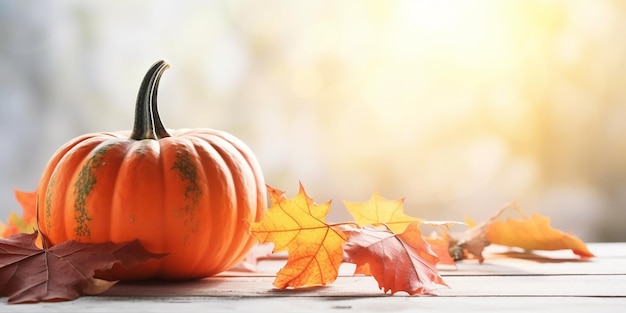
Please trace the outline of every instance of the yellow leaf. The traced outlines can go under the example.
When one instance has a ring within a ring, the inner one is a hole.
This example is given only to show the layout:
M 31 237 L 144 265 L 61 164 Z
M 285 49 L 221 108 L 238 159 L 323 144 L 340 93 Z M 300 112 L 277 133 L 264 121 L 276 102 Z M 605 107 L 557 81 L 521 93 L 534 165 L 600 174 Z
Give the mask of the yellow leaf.
M 522 248 L 526 250 L 553 250 L 570 249 L 577 255 L 584 257 L 592 257 L 594 256 L 587 248 L 583 241 L 574 235 L 565 233 L 551 227 L 549 218 L 535 213 L 530 218 L 522 219 L 515 219 L 509 218 L 505 221 L 495 220 L 489 225 L 486 233 L 486 237 L 491 243 Z
M 274 207 L 274 206 L 278 205 L 279 202 L 285 199 L 286 199 L 285 191 L 274 188 L 270 186 L 267 186 L 268 194 L 270 202 L 270 207 Z
M 330 284 L 338 277 L 338 271 L 343 259 L 342 245 L 345 241 L 345 235 L 326 223 L 325 219 L 330 209 L 330 201 L 323 204 L 316 204 L 313 199 L 308 196 L 300 183 L 299 193 L 292 199 L 281 197 L 281 193 L 272 188 L 269 195 L 280 195 L 275 197 L 270 196 L 272 205 L 266 213 L 262 221 L 251 225 L 251 232 L 261 243 L 274 242 L 274 252 L 286 250 L 288 254 L 288 259 L 286 264 L 277 274 L 274 284 L 275 288 L 301 287 Z
M 382 224 L 386 224 L 390 230 L 397 234 L 403 233 L 409 224 L 416 221 L 420 222 L 423 220 L 404 214 L 403 209 L 404 199 L 390 200 L 385 199 L 376 192 L 374 192 L 371 198 L 366 202 L 356 202 L 344 201 L 344 204 L 351 215 L 355 218 L 356 222 L 359 226 Z

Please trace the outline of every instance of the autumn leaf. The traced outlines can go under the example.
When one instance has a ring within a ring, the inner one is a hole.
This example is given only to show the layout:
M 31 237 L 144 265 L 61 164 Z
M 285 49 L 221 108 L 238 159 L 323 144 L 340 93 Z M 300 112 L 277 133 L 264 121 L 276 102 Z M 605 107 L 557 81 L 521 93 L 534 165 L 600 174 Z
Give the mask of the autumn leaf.
M 512 209 L 519 212 L 522 216 L 526 216 L 514 203 L 500 209 L 486 221 L 470 228 L 458 238 L 451 240 L 451 253 L 456 260 L 475 257 L 482 263 L 484 259 L 482 252 L 484 248 L 492 243 L 512 247 L 518 247 L 527 250 L 555 250 L 570 249 L 577 255 L 584 258 L 594 256 L 587 248 L 583 241 L 574 235 L 565 233 L 550 226 L 550 218 L 535 213 L 529 218 L 518 219 L 508 218 L 505 222 L 497 219 L 506 209 Z M 468 220 L 468 225 L 473 225 L 474 221 Z
M 13 212 L 11 212 L 7 219 L 8 223 L 4 225 L 3 230 L 0 234 L 0 238 L 7 238 L 13 235 L 20 233 L 33 233 L 36 229 L 37 225 L 35 219 L 31 220 L 27 220 Z
M 560 250 L 571 249 L 573 253 L 581 257 L 585 258 L 594 256 L 588 249 L 583 241 L 574 235 L 566 233 L 552 227 L 548 217 L 533 212 L 530 218 L 520 219 L 509 218 L 505 221 L 496 220 L 491 223 L 486 232 L 486 237 L 491 243 L 513 247 L 518 247 L 527 250 Z
M 454 260 L 449 253 L 450 239 L 447 233 L 443 232 L 441 235 L 438 233 L 434 233 L 430 236 L 425 236 L 424 238 L 428 243 L 433 251 L 438 257 L 438 264 L 448 265 L 452 266 L 456 268 L 456 264 Z
M 67 241 L 46 249 L 40 249 L 35 243 L 39 233 L 35 232 L 31 234 L 18 234 L 6 239 L 0 239 L 0 296 L 9 296 L 8 303 L 17 303 L 72 300 L 82 295 L 102 293 L 116 283 L 94 278 L 95 270 L 107 270 L 117 263 L 127 267 L 155 258 L 166 256 L 148 253 L 137 240 L 132 242 L 116 244 L 110 242 L 97 244 L 80 243 L 75 241 Z
M 16 198 L 22 207 L 23 213 L 21 217 L 12 211 L 7 220 L 7 224 L 0 223 L 0 238 L 6 238 L 19 233 L 31 233 L 35 231 L 37 227 L 36 224 L 36 192 L 25 192 L 17 190 L 14 191 Z
M 390 200 L 385 199 L 376 192 L 374 192 L 371 198 L 366 202 L 359 202 L 343 201 L 346 208 L 355 219 L 356 223 L 360 226 L 383 224 L 387 225 L 391 231 L 397 234 L 402 233 L 408 225 L 416 221 L 421 221 L 420 219 L 406 215 L 403 210 L 404 199 Z
M 282 201 L 286 199 L 286 196 L 285 191 L 271 187 L 272 186 L 265 186 L 267 187 L 268 195 L 270 202 L 270 208 L 276 206 Z
M 342 245 L 345 241 L 345 237 L 341 231 L 335 229 L 325 221 L 326 216 L 330 210 L 330 201 L 323 204 L 317 204 L 306 193 L 302 185 L 300 184 L 299 193 L 293 198 L 289 199 L 280 196 L 276 197 L 271 196 L 279 193 L 269 191 L 272 205 L 266 213 L 262 221 L 251 225 L 251 232 L 261 243 L 274 242 L 274 252 L 287 250 L 288 254 L 287 263 L 277 274 L 274 284 L 276 288 L 282 289 L 290 287 L 296 288 L 301 287 L 330 284 L 336 280 L 343 257 Z
M 447 221 L 427 221 L 410 216 L 404 213 L 403 207 L 404 199 L 388 200 L 381 196 L 376 191 L 367 202 L 356 202 L 344 201 L 344 205 L 360 226 L 385 224 L 393 232 L 397 234 L 404 232 L 407 226 L 414 222 L 424 223 L 436 227 L 447 227 L 451 224 L 459 224 L 459 222 Z M 426 239 L 439 257 L 439 263 L 449 265 L 455 266 L 455 262 L 450 256 L 448 251 L 449 243 L 447 237 L 437 236 L 439 237 L 427 237 Z M 368 267 L 357 267 L 357 273 L 364 274 L 368 274 Z
M 411 295 L 430 294 L 436 289 L 447 286 L 436 270 L 437 256 L 423 238 L 418 226 L 419 222 L 410 223 L 403 233 L 396 235 L 387 228 L 368 226 L 361 228 L 344 230 L 349 238 L 343 247 L 347 256 L 346 261 L 356 264 L 359 271 L 368 271 L 378 282 L 379 286 L 386 294 L 389 290 L 392 294 L 403 291 Z
M 477 224 L 472 220 L 466 217 L 466 223 L 469 227 L 466 231 L 459 235 L 449 234 L 449 253 L 453 259 L 457 261 L 465 259 L 473 258 L 477 259 L 480 264 L 484 262 L 483 250 L 492 243 L 487 239 L 486 234 L 488 228 L 495 219 L 502 213 L 502 209 L 481 224 Z
M 35 219 L 36 215 L 36 201 L 37 193 L 36 191 L 30 192 L 26 192 L 15 189 L 14 193 L 17 200 L 22 207 L 24 220 L 29 221 Z

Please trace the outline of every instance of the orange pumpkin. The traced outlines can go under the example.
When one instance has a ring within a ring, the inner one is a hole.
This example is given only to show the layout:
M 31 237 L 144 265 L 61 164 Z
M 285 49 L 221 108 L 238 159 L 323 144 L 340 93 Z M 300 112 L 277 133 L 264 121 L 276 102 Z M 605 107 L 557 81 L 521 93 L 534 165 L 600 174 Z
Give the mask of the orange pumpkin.
M 94 133 L 81 136 L 70 141 L 55 153 L 45 168 L 37 190 L 39 230 L 52 245 L 71 239 L 83 242 L 123 242 L 138 239 L 147 250 L 156 253 L 169 253 L 165 258 L 137 266 L 129 270 L 117 268 L 103 275 L 115 279 L 144 279 L 148 278 L 187 279 L 211 276 L 232 267 L 244 257 L 255 242 L 248 230 L 249 224 L 261 219 L 266 207 L 266 187 L 258 162 L 249 148 L 233 135 L 213 129 L 190 129 L 166 130 L 162 124 L 157 108 L 157 88 L 162 74 L 169 65 L 162 60 L 150 67 L 141 85 L 136 104 L 134 127 L 132 131 Z

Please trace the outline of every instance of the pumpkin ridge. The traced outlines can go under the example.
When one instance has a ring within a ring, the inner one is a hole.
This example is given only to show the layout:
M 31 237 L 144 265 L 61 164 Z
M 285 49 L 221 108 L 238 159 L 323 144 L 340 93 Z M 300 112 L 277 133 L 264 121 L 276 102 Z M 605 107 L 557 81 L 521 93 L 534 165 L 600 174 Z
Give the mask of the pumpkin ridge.
M 225 165 L 224 171 L 228 170 L 226 177 L 233 177 L 229 184 L 233 186 L 232 202 L 233 210 L 228 214 L 232 215 L 226 220 L 232 221 L 233 216 L 246 215 L 240 219 L 243 221 L 249 220 L 249 212 L 241 208 L 248 208 L 247 194 L 241 192 L 246 186 L 246 180 L 235 179 L 235 177 L 243 177 L 248 165 L 242 157 L 239 150 L 224 138 L 219 136 L 208 138 L 197 136 L 198 140 L 206 149 L 215 151 L 223 161 Z M 242 259 L 242 250 L 248 248 L 245 244 L 241 244 L 242 239 L 247 233 L 232 232 L 226 236 L 232 240 L 228 246 L 228 250 L 233 252 L 232 253 L 221 256 L 222 261 L 221 266 L 226 268 L 234 265 L 234 259 Z M 244 228 L 249 224 L 239 224 L 239 220 L 235 220 L 232 224 Z
M 86 201 L 87 197 L 91 192 L 97 182 L 96 175 L 93 173 L 103 164 L 102 159 L 112 145 L 108 145 L 94 151 L 91 156 L 83 165 L 78 175 L 78 177 L 74 185 L 74 193 L 75 197 L 74 206 L 74 217 L 77 224 L 74 230 L 76 237 L 91 237 L 91 233 L 88 224 L 92 219 L 88 214 L 86 206 Z
M 123 161 L 116 165 L 116 169 L 111 172 L 115 174 L 112 179 L 113 181 L 112 185 L 115 186 L 122 185 L 120 171 L 126 161 L 134 154 L 145 156 L 146 152 L 144 148 L 148 141 L 146 140 L 139 140 L 141 141 L 129 142 L 121 142 L 121 145 L 118 145 L 114 148 L 123 147 L 119 149 L 120 155 L 123 155 Z M 119 195 L 119 192 L 116 192 L 116 188 L 114 186 L 112 189 L 113 195 L 112 193 L 109 209 L 112 215 L 117 215 L 119 212 L 125 210 L 124 205 L 116 205 L 116 199 Z M 108 231 L 107 237 L 111 238 L 115 228 L 117 225 L 112 222 L 106 230 Z M 135 143 L 139 143 L 139 148 L 136 147 Z M 113 148 L 114 143 L 108 147 Z

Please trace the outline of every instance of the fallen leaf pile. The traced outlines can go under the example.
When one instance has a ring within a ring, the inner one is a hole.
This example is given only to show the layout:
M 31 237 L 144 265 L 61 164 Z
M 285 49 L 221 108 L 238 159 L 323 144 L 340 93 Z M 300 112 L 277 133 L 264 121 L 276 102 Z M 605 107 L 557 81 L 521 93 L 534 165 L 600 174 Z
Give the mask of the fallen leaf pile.
M 330 210 L 331 201 L 317 205 L 300 184 L 299 193 L 292 199 L 286 198 L 283 192 L 270 187 L 271 206 L 262 221 L 251 225 L 251 231 L 261 243 L 272 242 L 275 246 L 274 252 L 288 251 L 287 263 L 277 274 L 274 285 L 278 289 L 305 287 L 331 284 L 337 279 L 341 262 L 348 262 L 357 264 L 357 274 L 371 275 L 377 280 L 381 289 L 393 293 L 404 291 L 412 295 L 421 294 L 430 294 L 433 290 L 446 285 L 436 269 L 438 257 L 422 237 L 418 227 L 420 220 L 406 215 L 402 212 L 402 200 L 388 201 L 376 194 L 366 203 L 349 203 L 352 212 L 358 223 L 328 224 L 325 219 Z M 368 225 L 361 228 L 360 224 Z
M 437 270 L 436 264 L 452 264 L 456 261 L 467 258 L 477 258 L 481 264 L 484 260 L 482 250 L 492 243 L 530 250 L 549 250 L 570 249 L 581 257 L 593 257 L 582 241 L 573 235 L 564 233 L 551 227 L 548 218 L 537 214 L 522 220 L 510 219 L 504 222 L 496 220 L 506 208 L 500 210 L 486 221 L 460 234 L 450 233 L 447 226 L 459 222 L 432 222 L 404 214 L 403 199 L 387 200 L 375 192 L 367 202 L 343 202 L 356 222 L 329 224 L 325 219 L 330 210 L 331 201 L 317 205 L 300 184 L 299 192 L 294 198 L 288 199 L 283 191 L 268 187 L 271 205 L 264 219 L 251 225 L 251 231 L 261 243 L 275 243 L 274 252 L 288 251 L 287 263 L 277 274 L 274 285 L 278 289 L 295 288 L 327 285 L 336 280 L 341 262 L 356 263 L 355 274 L 373 276 L 385 293 L 405 292 L 411 295 L 432 294 L 434 290 L 447 286 Z M 430 226 L 436 229 L 433 236 L 423 236 L 419 226 Z
M 347 210 L 354 217 L 354 222 L 330 223 L 325 220 L 331 209 L 331 201 L 318 204 L 309 196 L 300 183 L 299 193 L 292 198 L 287 198 L 284 191 L 269 187 L 270 207 L 261 221 L 250 225 L 250 232 L 261 242 L 250 253 L 249 257 L 238 266 L 238 270 L 254 271 L 257 260 L 276 252 L 287 251 L 287 262 L 277 273 L 273 285 L 278 289 L 286 289 L 330 285 L 338 278 L 340 266 L 344 263 L 356 264 L 354 275 L 372 276 L 384 293 L 406 292 L 410 295 L 431 295 L 436 289 L 449 287 L 438 273 L 437 265 L 455 265 L 455 260 L 476 259 L 480 262 L 484 261 L 483 251 L 490 243 L 529 250 L 552 250 L 569 249 L 582 258 L 594 257 L 579 238 L 551 227 L 549 218 L 535 213 L 529 217 L 514 204 L 502 208 L 484 222 L 477 224 L 468 219 L 465 223 L 427 221 L 404 213 L 404 199 L 389 200 L 376 193 L 366 202 L 343 202 Z M 21 218 L 12 212 L 6 224 L 0 224 L 0 238 L 0 296 L 7 296 L 10 303 L 71 300 L 83 295 L 103 292 L 115 283 L 94 278 L 95 272 L 108 269 L 116 263 L 127 266 L 164 256 L 146 252 L 137 241 L 120 244 L 107 243 L 87 244 L 71 241 L 48 247 L 36 229 L 35 194 L 16 191 L 16 197 L 24 210 Z M 463 224 L 469 227 L 461 234 L 449 232 L 450 224 Z M 521 218 L 500 219 L 505 210 L 517 212 Z M 433 231 L 425 237 L 420 228 Z

